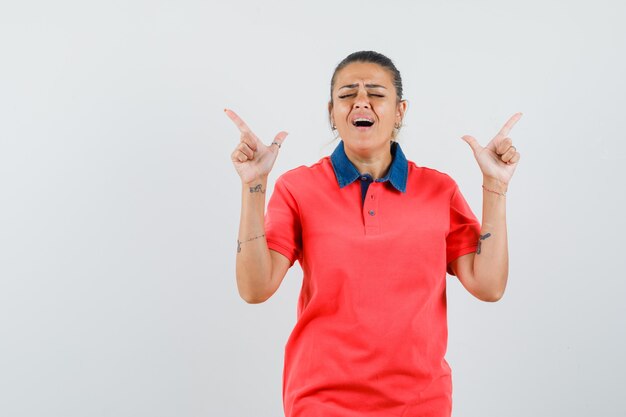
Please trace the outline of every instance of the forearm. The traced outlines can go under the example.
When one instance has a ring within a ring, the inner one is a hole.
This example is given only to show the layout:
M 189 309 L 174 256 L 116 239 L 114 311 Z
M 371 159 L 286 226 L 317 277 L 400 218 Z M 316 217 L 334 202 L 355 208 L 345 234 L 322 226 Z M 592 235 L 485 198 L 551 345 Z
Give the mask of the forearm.
M 265 212 L 265 199 L 267 178 L 242 185 L 242 201 L 240 223 L 237 246 L 236 267 L 236 274 L 238 290 L 242 298 L 249 302 L 256 302 L 264 299 L 267 293 L 271 278 L 272 261 L 265 236 L 264 218 Z
M 506 192 L 507 186 L 492 179 L 484 178 L 483 186 L 490 190 L 483 190 L 483 213 L 480 237 L 476 254 L 474 258 L 474 277 L 481 293 L 486 294 L 493 299 L 499 299 L 504 292 L 508 276 L 508 249 L 506 219 L 506 197 L 491 191 Z

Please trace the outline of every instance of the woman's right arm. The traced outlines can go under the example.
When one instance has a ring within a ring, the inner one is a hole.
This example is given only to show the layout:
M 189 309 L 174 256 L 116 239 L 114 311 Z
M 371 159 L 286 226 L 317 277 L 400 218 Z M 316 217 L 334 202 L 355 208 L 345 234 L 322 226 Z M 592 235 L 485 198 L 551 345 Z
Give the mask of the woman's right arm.
M 273 250 L 269 250 L 265 236 L 264 218 L 265 214 L 265 198 L 268 175 L 276 159 L 280 146 L 288 133 L 279 132 L 270 146 L 264 145 L 248 127 L 238 115 L 231 110 L 225 110 L 226 114 L 234 121 L 241 133 L 240 141 L 231 155 L 231 159 L 242 181 L 242 202 L 239 232 L 237 242 L 236 273 L 237 285 L 240 296 L 248 303 L 258 303 L 266 301 L 276 291 L 290 266 L 290 261 L 283 255 Z

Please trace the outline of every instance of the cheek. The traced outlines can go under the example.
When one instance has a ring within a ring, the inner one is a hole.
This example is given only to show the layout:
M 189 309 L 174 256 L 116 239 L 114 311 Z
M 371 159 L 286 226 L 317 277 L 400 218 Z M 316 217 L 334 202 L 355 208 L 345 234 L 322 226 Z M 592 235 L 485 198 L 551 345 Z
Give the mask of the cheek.
M 331 114 L 333 115 L 333 116 L 336 120 L 344 118 L 349 114 L 350 110 L 349 108 L 344 105 L 337 105 L 339 106 L 335 106 Z
M 381 103 L 374 107 L 374 110 L 382 122 L 389 122 L 389 120 L 394 121 L 395 115 L 395 107 L 390 105 L 389 103 Z

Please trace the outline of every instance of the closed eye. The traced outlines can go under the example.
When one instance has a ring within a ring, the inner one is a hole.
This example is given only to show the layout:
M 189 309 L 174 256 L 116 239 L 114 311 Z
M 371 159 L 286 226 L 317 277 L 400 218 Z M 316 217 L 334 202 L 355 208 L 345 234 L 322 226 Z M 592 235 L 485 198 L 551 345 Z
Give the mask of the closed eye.
M 347 95 L 342 95 L 337 97 L 341 99 L 352 97 L 356 96 L 356 94 L 349 94 Z M 369 94 L 369 96 L 380 97 L 385 97 L 384 95 L 378 94 Z

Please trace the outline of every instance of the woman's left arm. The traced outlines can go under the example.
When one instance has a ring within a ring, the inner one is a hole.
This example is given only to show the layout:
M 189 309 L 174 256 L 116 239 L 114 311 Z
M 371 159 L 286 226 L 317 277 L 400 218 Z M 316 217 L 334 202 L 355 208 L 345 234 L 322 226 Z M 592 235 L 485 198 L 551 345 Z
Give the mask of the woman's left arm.
M 483 148 L 474 138 L 467 135 L 462 137 L 470 146 L 483 174 L 483 201 L 482 222 L 479 240 L 476 252 L 459 257 L 450 264 L 452 270 L 467 290 L 482 301 L 497 301 L 503 296 L 508 276 L 508 251 L 506 217 L 506 194 L 510 180 L 517 166 L 520 156 L 508 135 L 513 126 L 521 117 L 523 113 L 516 113 L 506 123 L 497 135 Z

